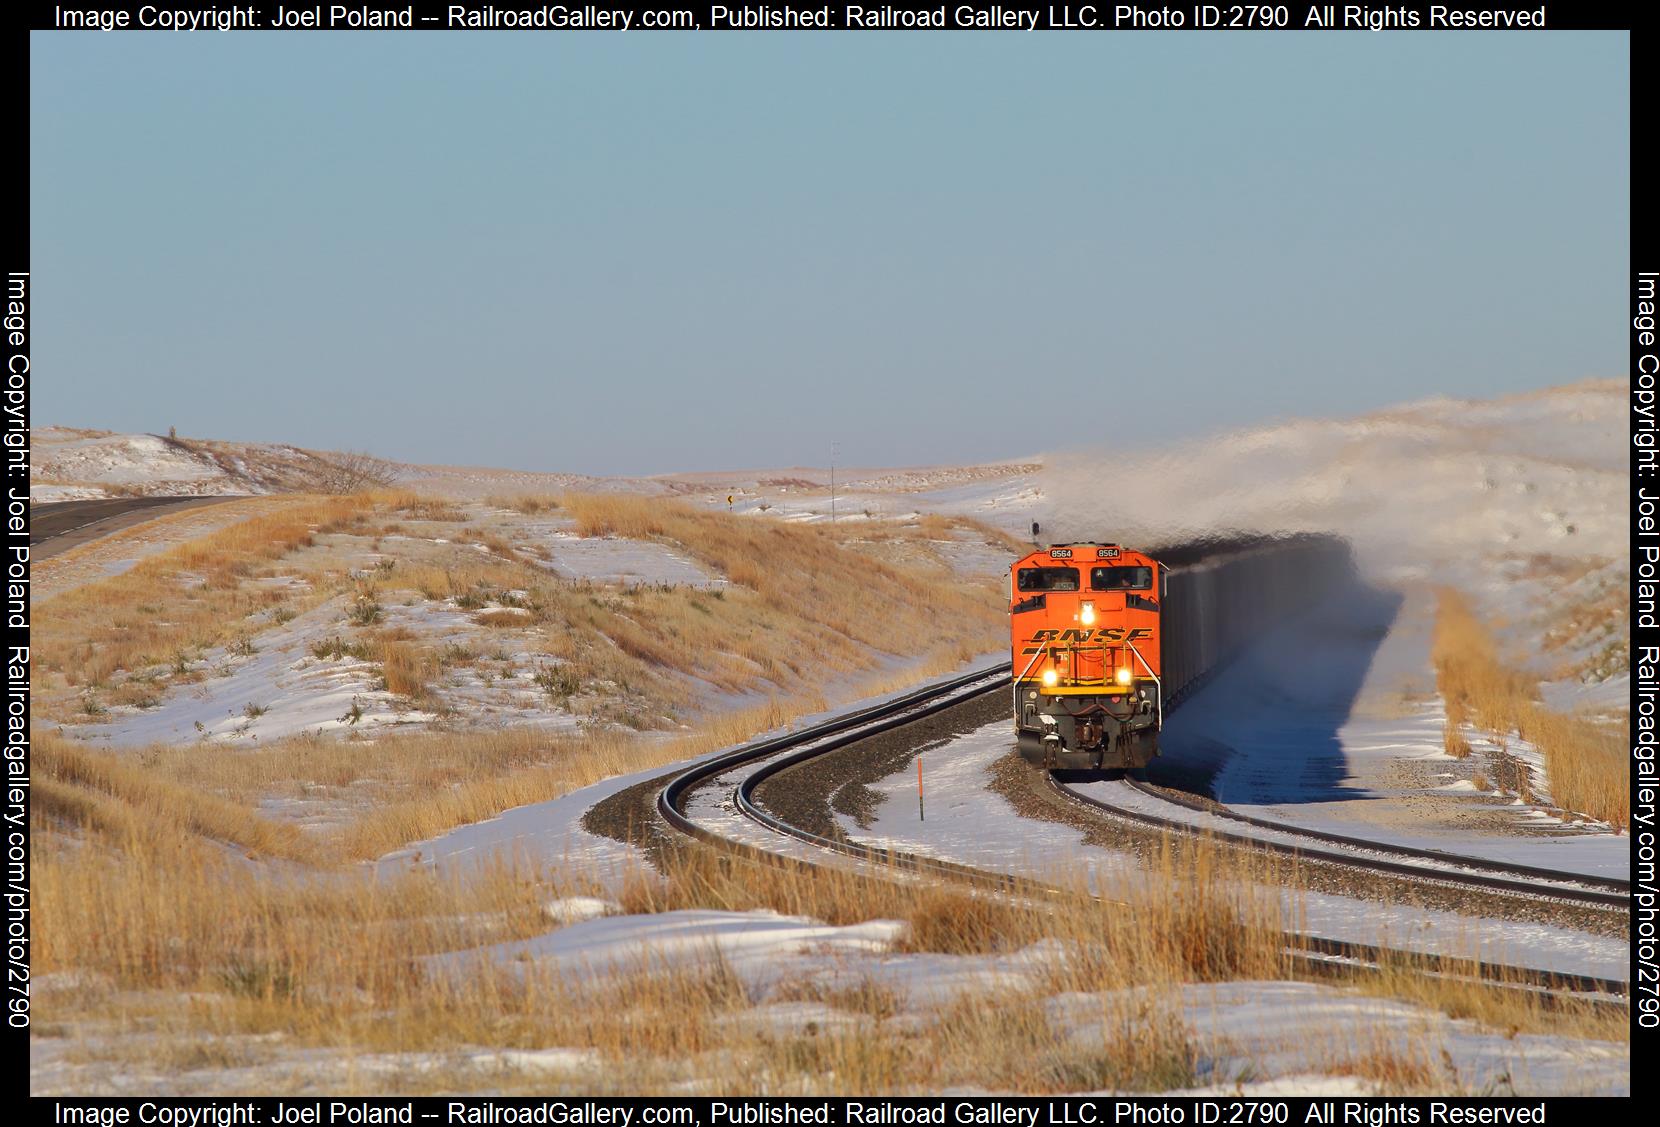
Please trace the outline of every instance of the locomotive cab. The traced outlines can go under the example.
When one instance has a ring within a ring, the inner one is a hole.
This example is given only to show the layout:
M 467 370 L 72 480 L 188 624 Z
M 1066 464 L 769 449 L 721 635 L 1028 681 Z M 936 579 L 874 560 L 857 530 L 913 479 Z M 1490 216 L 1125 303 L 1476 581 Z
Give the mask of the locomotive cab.
M 1146 555 L 1113 544 L 1081 543 L 1038 549 L 1012 565 L 1010 610 L 1015 726 L 1021 753 L 1029 760 L 1053 769 L 1139 769 L 1156 756 L 1164 703 L 1161 674 L 1160 613 L 1167 584 L 1165 568 Z

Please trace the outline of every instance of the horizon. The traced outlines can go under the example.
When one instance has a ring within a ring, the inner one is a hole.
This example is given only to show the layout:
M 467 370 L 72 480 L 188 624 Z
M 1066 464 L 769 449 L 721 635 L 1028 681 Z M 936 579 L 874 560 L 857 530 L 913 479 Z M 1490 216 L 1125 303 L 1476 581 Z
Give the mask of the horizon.
M 417 466 L 443 466 L 513 472 L 594 477 L 600 479 L 687 479 L 693 477 L 718 478 L 745 474 L 802 471 L 826 474 L 833 468 L 838 472 L 905 472 L 960 468 L 990 468 L 1003 465 L 1042 464 L 1050 455 L 1092 454 L 1093 448 L 1081 446 L 1060 446 L 1023 455 L 974 462 L 882 463 L 803 463 L 738 466 L 689 467 L 649 473 L 595 473 L 576 468 L 527 469 L 482 462 L 423 462 L 380 451 L 357 448 L 326 450 L 281 440 L 227 438 L 215 435 L 178 435 L 178 439 L 246 445 L 290 446 L 319 453 L 363 453 L 389 463 Z M 1604 385 L 1617 392 L 1625 385 L 1623 377 L 1589 376 L 1569 382 L 1512 391 L 1484 398 L 1432 394 L 1349 415 L 1323 416 L 1285 416 L 1240 426 L 1178 436 L 1166 440 L 1121 448 L 1126 454 L 1143 454 L 1186 444 L 1219 440 L 1245 433 L 1264 431 L 1304 423 L 1353 421 L 1436 403 L 1494 404 Z M 118 431 L 60 423 L 31 424 L 30 431 L 45 430 L 91 431 L 99 435 L 166 438 L 172 437 L 148 431 Z

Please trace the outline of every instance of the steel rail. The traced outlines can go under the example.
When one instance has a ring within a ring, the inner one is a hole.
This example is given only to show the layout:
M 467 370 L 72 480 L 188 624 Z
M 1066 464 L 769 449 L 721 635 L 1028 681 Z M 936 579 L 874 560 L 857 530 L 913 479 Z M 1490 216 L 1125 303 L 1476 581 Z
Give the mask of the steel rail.
M 1052 773 L 1047 776 L 1050 787 L 1069 800 L 1110 815 L 1145 825 L 1258 849 L 1295 859 L 1364 870 L 1382 875 L 1431 883 L 1441 883 L 1483 892 L 1533 899 L 1554 899 L 1603 908 L 1630 908 L 1630 895 L 1586 888 L 1572 875 L 1550 872 L 1550 878 L 1561 883 L 1552 887 L 1528 880 L 1506 878 L 1484 873 L 1430 868 L 1420 864 L 1320 850 L 1248 834 L 1220 831 L 1185 820 L 1119 806 L 1097 796 L 1084 794 L 1060 781 Z M 1189 805 L 1176 803 L 1159 793 L 1125 780 L 1134 790 L 1187 810 Z M 1388 845 L 1366 842 L 1363 847 L 1377 853 L 1393 852 Z M 1437 858 L 1447 863 L 1462 863 L 1462 859 L 1445 854 Z M 1212 811 L 1194 806 L 1207 814 Z
M 1354 837 L 1311 828 L 1285 824 L 1245 814 L 1223 804 L 1208 804 L 1193 796 L 1126 777 L 1124 781 L 1132 788 L 1155 799 L 1262 829 L 1358 849 L 1434 861 L 1463 868 L 1505 875 L 1514 878 L 1574 885 L 1618 895 L 1618 904 L 1629 905 L 1631 881 L 1517 864 L 1441 851 Z
M 774 852 L 723 836 L 693 820 L 685 811 L 688 795 L 715 777 L 758 761 L 766 761 L 740 781 L 734 792 L 735 807 L 746 817 L 784 837 L 856 859 L 906 871 L 931 874 L 1015 894 L 1065 895 L 1065 891 L 1035 881 L 917 854 L 824 835 L 794 825 L 762 808 L 753 796 L 757 786 L 784 770 L 1000 689 L 1013 666 L 1002 666 L 920 689 L 893 700 L 796 732 L 743 746 L 694 766 L 674 777 L 658 794 L 657 810 L 671 826 L 688 836 L 749 854 L 776 857 Z M 1604 1003 L 1629 992 L 1629 984 L 1620 980 L 1484 962 L 1475 959 L 1405 951 L 1298 933 L 1284 933 L 1285 955 L 1307 971 L 1325 973 L 1344 968 L 1379 970 L 1391 966 L 1407 966 L 1421 973 L 1477 981 L 1486 986 L 1554 995 L 1564 993 L 1584 994 Z M 978 680 L 986 684 L 960 695 Z

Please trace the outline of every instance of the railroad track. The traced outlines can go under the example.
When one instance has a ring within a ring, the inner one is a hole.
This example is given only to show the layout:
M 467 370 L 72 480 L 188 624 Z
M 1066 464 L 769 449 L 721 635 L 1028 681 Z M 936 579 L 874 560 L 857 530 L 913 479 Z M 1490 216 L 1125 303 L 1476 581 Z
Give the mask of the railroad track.
M 768 779 L 792 767 L 1009 686 L 1012 670 L 1006 665 L 992 670 L 958 677 L 794 733 L 746 745 L 704 761 L 673 777 L 657 796 L 657 810 L 666 823 L 684 835 L 747 855 L 776 856 L 777 851 L 705 825 L 691 808 L 695 797 L 703 790 L 731 791 L 728 799 L 717 794 L 718 807 L 785 839 L 892 870 L 951 880 L 1006 895 L 1059 897 L 1068 893 L 1040 882 L 913 853 L 822 834 L 791 824 L 755 801 L 755 790 Z M 1479 982 L 1490 987 L 1554 995 L 1571 994 L 1622 1006 L 1630 985 L 1624 981 L 1379 947 L 1299 933 L 1284 934 L 1286 957 L 1305 973 L 1329 975 L 1340 969 L 1369 970 L 1406 966 L 1418 972 Z M 1466 873 L 1460 879 L 1483 882 L 1489 892 L 1500 878 L 1488 873 Z M 1192 830 L 1172 820 L 1164 827 L 1180 833 Z
M 1225 831 L 1189 817 L 1160 815 L 1146 808 L 1079 791 L 1050 773 L 1049 786 L 1069 800 L 1120 819 L 1188 835 L 1198 835 L 1301 860 L 1320 862 L 1394 877 L 1516 897 L 1565 901 L 1602 908 L 1629 909 L 1630 882 L 1504 863 L 1486 859 L 1387 844 L 1271 822 L 1224 809 L 1129 778 L 1117 781 L 1117 788 L 1157 804 L 1258 830 L 1254 833 Z

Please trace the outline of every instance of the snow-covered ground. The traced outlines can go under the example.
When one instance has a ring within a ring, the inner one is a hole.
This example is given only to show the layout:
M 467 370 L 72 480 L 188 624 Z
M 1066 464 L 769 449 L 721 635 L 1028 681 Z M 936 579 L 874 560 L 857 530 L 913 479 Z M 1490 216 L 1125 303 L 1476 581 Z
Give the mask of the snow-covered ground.
M 1625 386 L 1617 381 L 1596 381 L 1485 402 L 1435 399 L 1346 420 L 1303 419 L 1198 439 L 1155 450 L 1097 453 L 1086 448 L 1051 455 L 1039 477 L 1044 497 L 1045 534 L 1056 540 L 1100 538 L 1104 529 L 1130 543 L 1170 543 L 1231 530 L 1336 532 L 1349 538 L 1370 576 L 1396 581 L 1475 582 L 1494 555 L 1545 553 L 1606 558 L 1623 555 L 1628 544 Z M 1114 488 L 1099 488 L 1109 474 Z
M 1038 478 L 1046 537 L 1169 544 L 1234 531 L 1337 533 L 1349 539 L 1364 577 L 1379 589 L 1344 616 L 1315 616 L 1241 662 L 1173 717 L 1165 736 L 1166 764 L 1201 763 L 1216 798 L 1256 814 L 1349 834 L 1589 872 L 1628 871 L 1627 839 L 1556 822 L 1552 814 L 1502 792 L 1480 793 L 1471 776 L 1499 746 L 1533 768 L 1535 796 L 1549 799 L 1542 755 L 1523 740 L 1466 730 L 1476 756 L 1457 762 L 1441 754 L 1442 711 L 1428 654 L 1435 586 L 1450 585 L 1470 595 L 1481 618 L 1499 629 L 1505 659 L 1538 675 L 1547 708 L 1585 713 L 1588 722 L 1620 723 L 1627 690 L 1621 597 L 1628 574 L 1626 400 L 1620 381 L 1593 381 L 1490 401 L 1426 400 L 1348 420 L 1296 420 L 1208 437 L 1153 451 L 1069 451 L 1050 456 Z
M 1494 1031 L 1411 1004 L 1310 983 L 1243 981 L 1218 984 L 1190 984 L 1158 992 L 1128 987 L 1050 995 L 1040 1003 L 1058 1052 L 1086 1060 L 1112 1044 L 1127 1015 L 1169 1015 L 1191 1046 L 1196 1086 L 1178 1094 L 1266 1095 L 1366 1095 L 1389 1090 L 1367 1076 L 1382 1066 L 1417 1068 L 1421 1087 L 1450 1094 L 1549 1095 L 1625 1095 L 1631 1090 L 1629 1045 L 1559 1036 Z M 557 971 L 581 982 L 610 971 L 720 968 L 738 980 L 749 1003 L 721 1016 L 734 1033 L 807 1041 L 837 1032 L 863 1038 L 905 1037 L 948 1018 L 943 1007 L 971 998 L 1042 997 L 1046 980 L 1065 958 L 1063 949 L 1047 941 L 1001 955 L 956 955 L 896 952 L 904 925 L 880 919 L 839 927 L 771 912 L 680 911 L 644 916 L 617 915 L 603 900 L 550 902 L 547 913 L 568 923 L 537 938 L 425 961 L 427 973 L 471 978 L 485 962 L 511 973 Z M 398 1053 L 307 1049 L 276 1033 L 252 1036 L 216 1035 L 214 1053 L 195 1054 L 181 1041 L 178 1057 L 207 1056 L 213 1064 L 105 1066 L 96 1057 L 118 1049 L 118 1035 L 95 1035 L 76 1042 L 38 1036 L 31 1043 L 31 1090 L 35 1095 L 188 1094 L 271 1091 L 303 1095 L 348 1089 L 398 1091 L 440 1080 L 454 1090 L 544 1090 L 549 1083 L 580 1091 L 614 1086 L 614 1061 L 591 1049 L 557 1046 L 512 1051 L 473 1046 L 447 1051 Z M 734 1080 L 720 1053 L 682 1063 L 682 1090 L 728 1092 Z M 878 989 L 894 1000 L 893 1011 L 878 1017 L 802 996 Z M 633 1058 L 637 1072 L 655 1062 Z M 959 1094 L 998 1090 L 975 1085 Z
M 1019 463 L 1008 466 L 986 467 L 986 474 L 968 475 L 965 467 L 880 475 L 848 483 L 832 498 L 827 488 L 815 483 L 744 490 L 735 495 L 734 512 L 806 523 L 878 519 L 911 521 L 928 512 L 975 518 L 1009 532 L 1026 535 L 1032 515 L 1044 501 L 1037 463 Z M 874 486 L 901 480 L 909 487 L 895 492 L 878 491 Z
M 549 568 L 561 577 L 622 585 L 662 585 L 706 588 L 725 586 L 725 578 L 712 576 L 692 560 L 663 544 L 617 537 L 585 537 L 554 531 L 541 540 L 550 553 Z
M 1154 545 L 1236 529 L 1336 531 L 1350 538 L 1377 594 L 1291 625 L 1292 633 L 1240 660 L 1170 718 L 1164 765 L 1207 779 L 1219 798 L 1260 816 L 1380 839 L 1585 872 L 1628 872 L 1627 838 L 1551 821 L 1541 810 L 1473 789 L 1470 763 L 1441 753 L 1442 713 L 1428 659 L 1427 582 L 1460 584 L 1514 623 L 1549 580 L 1528 587 L 1507 570 L 1540 553 L 1606 567 L 1626 551 L 1624 418 L 1621 385 L 1601 382 L 1478 404 L 1435 399 L 1356 419 L 1294 421 L 1141 453 L 1076 451 L 1034 462 L 899 471 L 837 471 L 837 520 L 944 513 L 971 516 L 1020 535 L 1038 518 L 1046 540 L 1106 538 Z M 1362 1048 L 1382 1038 L 1444 1047 L 1460 1089 L 1611 1093 L 1629 1090 L 1626 1047 L 1493 1033 L 1409 1006 L 1296 983 L 1238 983 L 1182 989 L 1185 1018 L 1207 1039 L 1207 1091 L 1367 1091 L 1323 1053 L 1349 1036 Z M 765 913 L 701 912 L 630 918 L 595 900 L 549 903 L 549 932 L 527 941 L 448 956 L 432 966 L 464 975 L 481 961 L 590 969 L 638 958 L 697 959 L 717 951 L 763 994 L 785 974 L 885 981 L 921 1007 L 964 993 L 1027 986 L 1056 954 L 1047 944 L 994 958 L 899 954 L 891 920 L 841 928 Z M 345 607 L 338 599 L 257 632 L 252 650 L 205 655 L 205 679 L 171 693 L 154 709 L 124 711 L 80 733 L 124 744 L 156 739 L 255 742 L 298 731 L 427 721 L 430 717 L 376 689 L 366 661 L 318 657 L 315 647 L 339 630 Z M 988 868 L 1045 876 L 1084 869 L 1098 886 L 1137 878 L 1134 863 L 1066 826 L 1024 819 L 987 787 L 986 768 L 1010 750 L 1003 721 L 922 756 L 926 819 L 909 769 L 873 788 L 886 796 L 872 825 L 846 827 L 851 835 Z M 1625 946 L 1566 928 L 1493 921 L 1307 893 L 1291 906 L 1309 931 L 1335 938 L 1621 978 L 1628 968 Z M 378 862 L 385 870 L 417 864 L 464 869 L 504 852 L 585 874 L 601 888 L 639 863 L 637 851 L 582 829 L 583 814 L 597 802 L 667 769 L 656 767 L 410 845 Z M 827 476 L 815 470 L 620 479 L 439 467 L 402 467 L 406 485 L 471 497 L 576 487 L 669 493 L 766 519 L 830 520 Z M 242 492 L 235 451 L 207 461 L 156 437 L 36 431 L 40 491 Z M 723 583 L 663 544 L 575 538 L 559 518 L 526 531 L 556 574 L 606 585 Z M 1548 684 L 1547 705 L 1609 709 L 1625 691 L 1617 674 L 1610 680 Z M 453 607 L 388 608 L 425 639 L 472 628 Z M 1052 1000 L 1056 1024 L 1088 1037 L 1094 995 Z M 840 1021 L 822 1007 L 758 1006 L 759 1021 Z M 998 564 L 985 549 L 959 545 L 945 552 L 952 565 L 977 574 Z M 597 1064 L 583 1053 L 551 1048 L 548 1070 L 579 1077 Z M 431 1062 L 404 1055 L 364 1067 L 421 1070 Z M 564 721 L 530 686 L 519 686 L 551 724 Z M 517 1068 L 492 1057 L 478 1068 Z
M 157 494 L 241 492 L 216 488 L 228 479 L 224 472 L 155 435 L 88 434 L 56 428 L 43 428 L 32 433 L 35 474 L 43 479 L 93 483 L 142 488 L 151 486 Z M 49 495 L 38 500 L 73 499 Z
M 1073 827 L 1021 818 L 1005 799 L 987 790 L 987 768 L 1010 751 L 1008 724 L 1001 721 L 922 755 L 925 803 L 918 809 L 915 774 L 910 767 L 871 788 L 885 798 L 872 825 L 843 824 L 851 837 L 989 869 L 1050 879 L 1080 877 L 1104 891 L 1137 879 L 1138 863 L 1127 855 L 1087 844 L 1083 833 Z M 1551 970 L 1622 978 L 1629 960 L 1626 946 L 1615 941 L 1548 925 L 1474 920 L 1447 912 L 1381 905 L 1323 894 L 1304 894 L 1286 901 L 1288 919 L 1302 912 L 1308 931 L 1330 938 L 1449 955 L 1474 955 Z M 582 873 L 597 884 L 614 886 L 641 860 L 637 851 L 584 830 L 580 820 L 591 806 L 647 779 L 678 768 L 678 764 L 607 780 L 553 801 L 517 808 L 487 821 L 459 828 L 437 839 L 415 843 L 382 859 L 381 866 L 432 865 L 443 869 L 483 867 L 494 858 L 509 857 L 539 867 Z M 752 841 L 799 857 L 817 853 L 809 847 L 781 840 L 756 826 Z
M 1404 599 L 1376 592 L 1334 600 L 1258 642 L 1168 718 L 1153 775 L 1211 775 L 1209 791 L 1221 802 L 1253 816 L 1377 841 L 1600 876 L 1630 876 L 1629 839 L 1597 823 L 1569 826 L 1513 793 L 1477 790 L 1470 780 L 1479 772 L 1495 773 L 1488 756 L 1497 751 L 1490 736 L 1469 728 L 1464 733 L 1474 753 L 1459 761 L 1442 749 L 1446 714 L 1428 668 L 1432 608 L 1423 592 L 1409 592 Z M 1536 798 L 1549 799 L 1541 756 L 1522 740 L 1506 742 L 1505 752 L 1531 758 L 1537 770 Z
M 647 916 L 608 916 L 583 920 L 533 939 L 430 960 L 440 973 L 472 975 L 481 959 L 511 970 L 533 966 L 574 976 L 631 969 L 705 965 L 715 959 L 743 981 L 747 996 L 764 1000 L 743 1017 L 776 1033 L 852 1026 L 874 1036 L 871 1020 L 820 1003 L 763 1001 L 781 987 L 815 987 L 826 993 L 872 984 L 897 994 L 903 1008 L 885 1021 L 900 1029 L 963 997 L 1008 997 L 1037 991 L 1065 959 L 1064 949 L 1048 940 L 1004 955 L 960 955 L 894 952 L 905 925 L 880 919 L 840 928 L 772 912 L 679 911 Z M 1200 1048 L 1198 1091 L 1265 1091 L 1276 1080 L 1301 1095 L 1314 1091 L 1370 1092 L 1372 1085 L 1343 1075 L 1359 1060 L 1385 1053 L 1434 1065 L 1436 1083 L 1451 1091 L 1618 1095 L 1629 1089 L 1628 1046 L 1539 1035 L 1507 1036 L 1412 1005 L 1308 983 L 1244 981 L 1179 987 L 1170 998 L 1148 997 L 1152 1006 L 1167 1005 L 1191 1031 Z M 1108 1018 L 1146 992 L 1121 988 L 1100 994 L 1068 993 L 1047 998 L 1044 1009 L 1061 1042 L 1085 1054 L 1112 1039 Z
M 377 648 L 365 653 L 352 643 L 359 637 L 350 620 L 351 603 L 340 595 L 285 622 L 265 621 L 241 643 L 212 650 L 188 663 L 193 680 L 169 688 L 147 707 L 112 706 L 101 717 L 72 729 L 78 738 L 118 746 L 207 741 L 251 746 L 295 735 L 366 735 L 388 726 L 429 725 L 441 717 L 386 689 Z M 485 725 L 530 725 L 550 731 L 575 732 L 579 717 L 559 707 L 536 681 L 538 671 L 556 662 L 505 631 L 477 626 L 473 613 L 459 609 L 453 601 L 390 603 L 382 608 L 382 627 L 417 638 L 431 649 L 453 644 L 476 650 L 487 640 L 491 651 L 434 678 L 431 697 L 471 723 Z M 303 580 L 286 583 L 291 590 L 304 590 Z
M 973 865 L 985 869 L 1049 879 L 1077 875 L 1104 892 L 1138 879 L 1138 862 L 1124 854 L 1087 843 L 1087 834 L 1069 825 L 1021 818 L 1004 798 L 987 790 L 987 769 L 1011 751 L 1009 724 L 999 721 L 923 756 L 924 804 L 919 811 L 914 769 L 908 768 L 869 788 L 885 798 L 871 824 L 861 826 L 844 817 L 843 830 L 855 839 Z M 1285 898 L 1287 919 L 1303 918 L 1306 931 L 1332 939 L 1447 955 L 1477 956 L 1550 970 L 1624 978 L 1629 961 L 1629 949 L 1621 942 L 1549 925 L 1471 919 L 1448 912 L 1386 905 L 1320 893 L 1305 893 Z
M 308 451 L 287 444 L 217 442 L 50 426 L 31 429 L 31 500 L 36 503 L 88 499 L 119 495 L 178 496 L 259 494 L 315 488 L 344 456 Z M 390 477 L 398 468 L 381 462 Z
M 471 500 L 505 496 L 557 494 L 569 490 L 675 496 L 723 508 L 732 497 L 731 510 L 796 521 L 895 519 L 935 510 L 973 515 L 1013 528 L 1042 495 L 1034 480 L 1040 464 L 1033 459 L 988 464 L 899 468 L 842 468 L 836 472 L 834 492 L 829 469 L 804 467 L 641 476 L 600 477 L 581 473 L 417 464 L 374 459 L 400 487 L 435 496 Z M 314 479 L 328 461 L 361 456 L 306 450 L 291 445 L 166 438 L 153 434 L 129 434 L 46 425 L 32 430 L 31 497 L 36 503 L 97 498 L 119 494 L 178 495 L 258 494 L 316 487 Z
M 594 884 L 613 889 L 646 859 L 639 849 L 590 832 L 581 825 L 584 815 L 595 805 L 649 779 L 725 754 L 724 748 L 692 760 L 610 778 L 552 800 L 511 809 L 487 820 L 458 827 L 437 838 L 412 843 L 380 859 L 381 872 L 416 864 L 448 871 L 475 871 L 497 859 L 517 859 L 541 868 L 552 867 L 580 873 Z M 819 713 L 803 716 L 791 725 L 791 730 L 808 727 L 838 715 L 876 706 L 914 689 L 904 689 L 865 697 Z M 979 656 L 955 671 L 919 682 L 919 686 L 943 682 L 967 673 L 995 668 L 1004 660 L 999 652 Z M 757 734 L 756 741 L 784 734 L 789 728 Z

